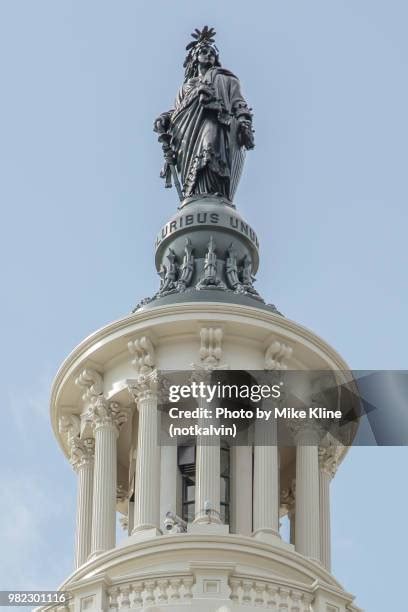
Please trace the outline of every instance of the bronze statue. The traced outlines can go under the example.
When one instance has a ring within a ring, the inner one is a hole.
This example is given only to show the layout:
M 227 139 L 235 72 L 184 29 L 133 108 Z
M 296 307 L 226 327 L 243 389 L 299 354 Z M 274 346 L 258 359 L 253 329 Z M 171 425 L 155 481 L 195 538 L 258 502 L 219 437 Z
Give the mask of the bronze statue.
M 251 112 L 241 93 L 239 80 L 233 73 L 221 66 L 218 50 L 214 43 L 215 30 L 206 26 L 201 31 L 196 29 L 192 36 L 194 40 L 187 45 L 187 56 L 184 63 L 185 71 L 184 82 L 177 95 L 174 109 L 160 115 L 155 121 L 154 128 L 163 147 L 165 163 L 161 176 L 166 179 L 166 187 L 171 187 L 171 177 L 173 177 L 181 200 L 196 195 L 212 195 L 221 196 L 232 201 L 242 170 L 246 150 L 254 147 Z

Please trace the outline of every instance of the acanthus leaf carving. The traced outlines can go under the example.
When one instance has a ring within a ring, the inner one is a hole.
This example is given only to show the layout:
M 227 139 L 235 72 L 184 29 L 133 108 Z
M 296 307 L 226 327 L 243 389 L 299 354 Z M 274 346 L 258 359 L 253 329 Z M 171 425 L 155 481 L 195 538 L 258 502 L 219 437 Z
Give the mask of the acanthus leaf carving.
M 319 445 L 319 444 L 326 434 L 323 423 L 317 419 L 311 417 L 309 418 L 291 418 L 286 420 L 286 425 L 293 438 L 293 442 L 296 446 L 301 445 Z
M 135 380 L 128 380 L 128 389 L 131 396 L 137 404 L 142 401 L 154 397 L 158 397 L 159 387 L 159 376 L 157 370 L 153 369 L 149 374 L 142 374 Z
M 130 413 L 130 408 L 122 406 L 122 405 L 115 401 L 108 401 L 102 396 L 98 396 L 93 404 L 89 407 L 88 416 L 92 426 L 95 430 L 102 427 L 114 426 L 118 432 L 124 423 L 128 420 Z
M 95 445 L 95 440 L 92 438 L 86 438 L 82 439 L 78 437 L 76 437 L 71 440 L 71 449 L 70 462 L 74 469 L 77 470 L 83 467 L 92 463 L 94 459 Z
M 93 455 L 94 441 L 92 438 L 87 438 L 81 439 L 81 420 L 79 416 L 74 414 L 63 414 L 59 420 L 59 432 L 67 435 L 67 439 L 69 452 L 69 459 L 72 466 L 76 469 L 86 464 L 88 460 L 90 461 Z
M 344 447 L 338 443 L 336 443 L 334 439 L 328 443 L 330 444 L 324 446 L 320 446 L 318 451 L 319 461 L 319 466 L 321 470 L 327 472 L 331 478 L 333 478 L 337 470 L 342 453 Z

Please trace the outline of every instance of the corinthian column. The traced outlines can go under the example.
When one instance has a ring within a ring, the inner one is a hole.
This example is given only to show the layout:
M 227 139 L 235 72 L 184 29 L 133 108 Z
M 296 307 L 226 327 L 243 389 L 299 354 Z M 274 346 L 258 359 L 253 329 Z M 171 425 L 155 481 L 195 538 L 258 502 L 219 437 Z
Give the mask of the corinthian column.
M 138 440 L 136 461 L 135 478 L 134 525 L 132 534 L 154 529 L 156 534 L 160 533 L 160 448 L 158 438 L 159 417 L 158 412 L 158 378 L 157 371 L 153 370 L 148 375 L 140 375 L 137 382 L 133 383 L 130 390 L 137 403 L 138 414 L 139 418 L 138 425 Z
M 79 567 L 87 561 L 91 551 L 92 515 L 93 482 L 94 476 L 94 438 L 88 438 L 82 439 L 76 437 L 72 444 L 71 457 L 71 462 L 78 476 L 77 495 L 76 524 L 75 553 L 75 568 Z
M 74 414 L 65 414 L 60 417 L 59 422 L 59 429 L 61 433 L 67 434 L 67 439 L 70 456 L 70 462 L 78 476 L 77 485 L 76 532 L 75 541 L 75 568 L 79 567 L 86 561 L 90 553 L 91 543 L 92 515 L 93 482 L 94 468 L 94 439 L 88 437 L 81 439 L 80 434 L 81 429 L 79 416 Z
M 194 523 L 221 523 L 220 514 L 220 436 L 204 437 L 197 436 L 196 451 L 196 457 L 195 516 Z M 193 382 L 209 384 L 211 381 L 212 370 L 227 369 L 226 363 L 222 365 L 221 361 L 223 354 L 222 344 L 223 340 L 223 331 L 221 327 L 201 327 L 200 332 L 200 348 L 199 352 L 200 362 L 194 365 L 195 371 L 192 375 Z M 203 409 L 211 409 L 211 405 L 201 393 L 198 399 L 198 408 Z M 216 425 L 216 419 L 198 419 L 198 426 Z
M 320 561 L 320 533 L 319 482 L 318 435 L 318 429 L 311 423 L 305 422 L 297 429 L 296 436 L 296 522 L 295 545 L 296 551 L 305 556 Z
M 93 496 L 92 531 L 91 555 L 92 557 L 111 549 L 115 546 L 116 517 L 117 462 L 117 440 L 120 426 L 127 420 L 128 412 L 121 409 L 117 402 L 108 402 L 103 396 L 99 396 L 91 407 L 89 413 L 92 419 L 92 424 L 95 435 L 95 466 Z
M 253 518 L 254 536 L 261 539 L 279 536 L 279 517 L 280 495 L 279 472 L 279 458 L 277 428 L 277 421 L 272 417 L 268 422 L 256 420 L 255 427 L 253 494 Z M 276 339 L 272 338 L 266 349 L 264 367 L 269 372 L 262 375 L 258 382 L 266 385 L 279 384 L 281 377 L 281 370 L 287 369 L 287 360 L 292 356 L 292 348 Z M 270 410 L 273 416 L 274 408 L 277 402 L 269 399 L 263 402 L 263 410 Z

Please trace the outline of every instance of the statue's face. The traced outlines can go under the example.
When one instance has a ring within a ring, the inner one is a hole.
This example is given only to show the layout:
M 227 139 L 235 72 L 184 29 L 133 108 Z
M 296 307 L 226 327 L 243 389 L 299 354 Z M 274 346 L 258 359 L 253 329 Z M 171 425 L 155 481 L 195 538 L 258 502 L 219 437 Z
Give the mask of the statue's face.
M 199 50 L 197 58 L 199 64 L 209 66 L 214 66 L 216 58 L 215 52 L 214 51 L 210 46 L 204 45 Z

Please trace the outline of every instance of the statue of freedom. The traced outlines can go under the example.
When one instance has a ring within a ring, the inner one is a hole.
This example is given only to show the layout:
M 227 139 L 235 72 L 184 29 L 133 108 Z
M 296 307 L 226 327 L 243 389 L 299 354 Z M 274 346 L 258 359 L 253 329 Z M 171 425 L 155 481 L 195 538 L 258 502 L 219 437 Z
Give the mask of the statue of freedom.
M 159 135 L 159 140 L 162 144 L 165 157 L 165 165 L 160 176 L 166 179 L 166 187 L 171 187 L 171 177 L 173 176 L 181 200 L 198 195 L 216 195 L 232 201 L 241 175 L 246 150 L 254 147 L 251 111 L 241 93 L 239 80 L 233 73 L 221 66 L 218 50 L 214 43 L 215 30 L 206 26 L 201 31 L 196 29 L 192 36 L 194 40 L 185 47 L 188 53 L 184 63 L 185 71 L 184 82 L 177 95 L 173 109 L 160 115 L 154 124 L 154 129 Z

